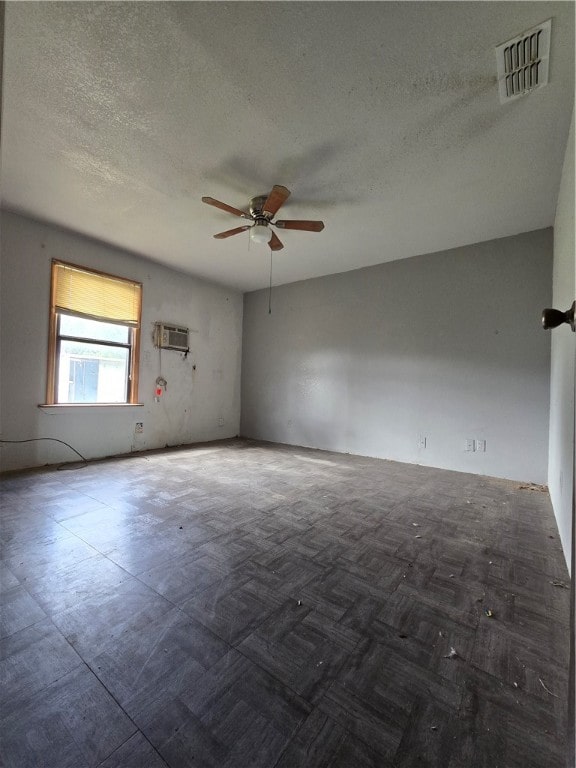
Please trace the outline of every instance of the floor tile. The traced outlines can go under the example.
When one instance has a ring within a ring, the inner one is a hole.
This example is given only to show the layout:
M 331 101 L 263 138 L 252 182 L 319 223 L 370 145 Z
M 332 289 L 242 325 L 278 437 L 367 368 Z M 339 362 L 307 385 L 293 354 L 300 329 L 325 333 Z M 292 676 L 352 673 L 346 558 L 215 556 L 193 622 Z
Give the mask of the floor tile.
M 8 591 L 20 585 L 19 581 L 6 565 L 3 561 L 0 565 L 0 592 L 3 593 Z
M 105 652 L 88 661 L 94 672 L 130 716 L 140 723 L 144 713 L 158 712 L 170 701 L 195 685 L 201 676 L 223 656 L 228 652 L 229 646 L 199 623 L 174 607 L 171 611 L 151 621 L 147 625 L 136 630 L 126 632 L 107 645 Z
M 113 593 L 121 583 L 132 578 L 127 572 L 102 555 L 95 555 L 71 566 L 62 569 L 50 571 L 45 575 L 26 583 L 27 589 L 42 608 L 51 616 L 73 607 L 85 600 L 100 594 Z
M 232 646 L 239 643 L 288 599 L 272 589 L 265 582 L 243 575 L 238 577 L 234 572 L 181 605 L 182 610 L 199 621 Z
M 23 586 L 16 586 L 6 591 L 2 596 L 2 610 L 0 614 L 0 638 L 6 637 L 45 618 L 46 614 L 39 604 L 27 591 Z
M 66 491 L 53 498 L 53 503 L 47 506 L 46 510 L 53 519 L 59 522 L 63 521 L 84 513 L 99 510 L 104 510 L 106 505 L 102 502 L 96 499 L 84 494 L 71 491 Z
M 324 567 L 320 563 L 312 561 L 298 553 L 286 549 L 283 544 L 279 544 L 267 551 L 252 557 L 236 569 L 238 573 L 252 575 L 257 579 L 266 581 L 272 588 L 286 595 L 298 600 L 301 596 L 301 590 L 310 582 L 324 573 Z
M 50 621 L 43 620 L 14 634 L 0 642 L 0 712 L 7 712 L 9 707 L 19 706 L 39 691 L 48 686 L 75 668 L 82 665 L 82 660 Z
M 38 542 L 14 545 L 5 549 L 3 555 L 6 565 L 20 581 L 31 581 L 52 572 L 80 562 L 96 555 L 97 551 L 80 539 L 71 534 L 64 534 L 55 538 L 49 538 Z
M 190 548 L 185 539 L 178 535 L 177 529 L 159 536 L 154 529 L 140 533 L 133 533 L 110 542 L 102 550 L 107 558 L 132 575 L 137 575 L 161 565 L 170 562 L 176 557 L 187 554 Z
M 58 539 L 69 538 L 71 533 L 59 523 L 54 520 L 43 510 L 34 511 L 25 506 L 11 510 L 4 508 L 2 515 L 2 525 L 0 529 L 0 535 L 3 551 L 3 557 L 16 555 L 19 549 L 24 551 L 27 546 L 37 543 L 49 543 Z M 11 516 L 7 512 L 15 513 Z
M 328 617 L 312 609 L 293 601 L 274 613 L 242 642 L 237 647 L 242 653 L 309 702 L 317 701 L 338 676 L 340 670 L 355 648 L 360 638 L 359 634 L 353 630 L 337 624 Z
M 368 580 L 363 579 L 339 567 L 329 567 L 319 577 L 312 580 L 301 590 L 302 600 L 307 604 L 312 604 L 319 610 L 335 620 L 339 620 L 358 599 L 384 593 Z
M 515 688 L 503 685 L 496 678 L 470 669 L 464 688 L 464 693 L 457 722 L 459 731 L 448 766 L 454 768 L 471 764 L 485 768 L 564 768 L 567 759 L 564 750 L 566 740 L 565 727 L 558 728 L 558 721 L 554 714 L 554 704 L 551 698 L 548 705 Z
M 353 736 L 324 713 L 314 710 L 308 717 L 283 754 L 275 768 L 346 768 L 392 768 L 393 764 L 366 744 Z
M 98 768 L 170 768 L 152 746 L 139 731 L 131 737 L 108 757 Z
M 391 759 L 400 745 L 402 736 L 410 721 L 411 710 L 418 700 L 428 699 L 456 711 L 460 703 L 461 693 L 458 687 L 444 680 L 428 669 L 428 655 L 424 649 L 406 647 L 402 651 L 397 643 L 395 647 L 367 640 L 360 643 L 339 678 L 327 692 L 319 705 L 320 709 L 358 738 L 372 745 L 387 758 Z
M 148 532 L 153 529 L 160 521 L 151 514 L 144 514 L 139 512 L 136 507 L 129 510 L 119 510 L 108 505 L 95 511 L 87 512 L 65 520 L 60 523 L 61 527 L 83 540 L 101 552 L 110 549 L 117 541 L 133 534 L 140 534 Z
M 111 751 L 129 738 L 137 729 L 87 667 L 79 667 L 38 693 L 25 706 L 13 708 L 0 722 L 2 741 L 0 749 L 0 759 L 7 768 L 91 768 L 98 765 Z
M 103 652 L 126 633 L 134 632 L 170 612 L 174 605 L 134 578 L 122 582 L 107 592 L 101 592 L 84 600 L 69 610 L 53 615 L 52 620 L 66 639 L 84 660 L 92 659 Z M 96 622 L 93 617 L 98 617 Z
M 152 722 L 142 729 L 170 766 L 184 765 L 191 757 L 199 765 L 214 768 L 236 768 L 241 765 L 256 768 L 268 768 L 275 765 L 291 737 L 310 711 L 304 702 L 266 673 L 235 651 L 231 651 L 205 673 L 194 688 L 182 694 Z
M 176 604 L 182 604 L 207 588 L 222 580 L 230 571 L 209 555 L 200 553 L 195 549 L 188 553 L 175 557 L 168 562 L 139 574 L 138 578 L 157 592 Z

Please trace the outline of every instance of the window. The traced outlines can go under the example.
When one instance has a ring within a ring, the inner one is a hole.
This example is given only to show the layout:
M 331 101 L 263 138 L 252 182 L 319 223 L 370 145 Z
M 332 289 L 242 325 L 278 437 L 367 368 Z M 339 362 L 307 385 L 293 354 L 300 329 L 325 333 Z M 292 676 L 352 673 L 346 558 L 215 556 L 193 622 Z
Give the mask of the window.
M 74 265 L 53 261 L 52 268 L 47 404 L 74 404 L 137 403 L 139 341 L 142 287 L 140 283 L 93 271 Z

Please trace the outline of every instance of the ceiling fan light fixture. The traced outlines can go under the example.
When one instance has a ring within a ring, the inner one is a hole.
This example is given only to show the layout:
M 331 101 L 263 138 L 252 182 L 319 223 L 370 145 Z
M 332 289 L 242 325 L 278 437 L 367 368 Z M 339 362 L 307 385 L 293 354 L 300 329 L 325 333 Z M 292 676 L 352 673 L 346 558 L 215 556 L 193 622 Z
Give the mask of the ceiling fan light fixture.
M 259 244 L 267 245 L 271 238 L 272 234 L 269 228 L 268 223 L 262 222 L 257 221 L 250 230 L 250 238 L 252 242 Z

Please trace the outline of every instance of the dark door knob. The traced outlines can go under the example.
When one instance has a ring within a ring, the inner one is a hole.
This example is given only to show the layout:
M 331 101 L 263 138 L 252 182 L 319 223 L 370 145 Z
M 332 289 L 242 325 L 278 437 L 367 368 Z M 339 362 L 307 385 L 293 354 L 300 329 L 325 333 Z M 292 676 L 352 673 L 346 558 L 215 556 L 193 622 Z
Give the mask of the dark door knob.
M 564 323 L 568 323 L 571 327 L 572 331 L 576 331 L 575 320 L 575 316 L 576 302 L 573 302 L 572 307 L 564 312 L 551 308 L 544 309 L 542 313 L 542 325 L 544 329 L 550 329 L 555 328 Z

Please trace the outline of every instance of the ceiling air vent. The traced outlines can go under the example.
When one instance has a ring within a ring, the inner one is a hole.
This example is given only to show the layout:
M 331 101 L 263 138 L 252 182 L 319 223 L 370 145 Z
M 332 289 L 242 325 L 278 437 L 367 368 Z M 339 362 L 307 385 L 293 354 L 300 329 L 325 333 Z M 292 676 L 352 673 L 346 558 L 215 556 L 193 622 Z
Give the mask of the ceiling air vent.
M 547 84 L 550 43 L 551 18 L 541 24 L 506 42 L 496 48 L 499 93 L 501 103 L 515 99 Z

